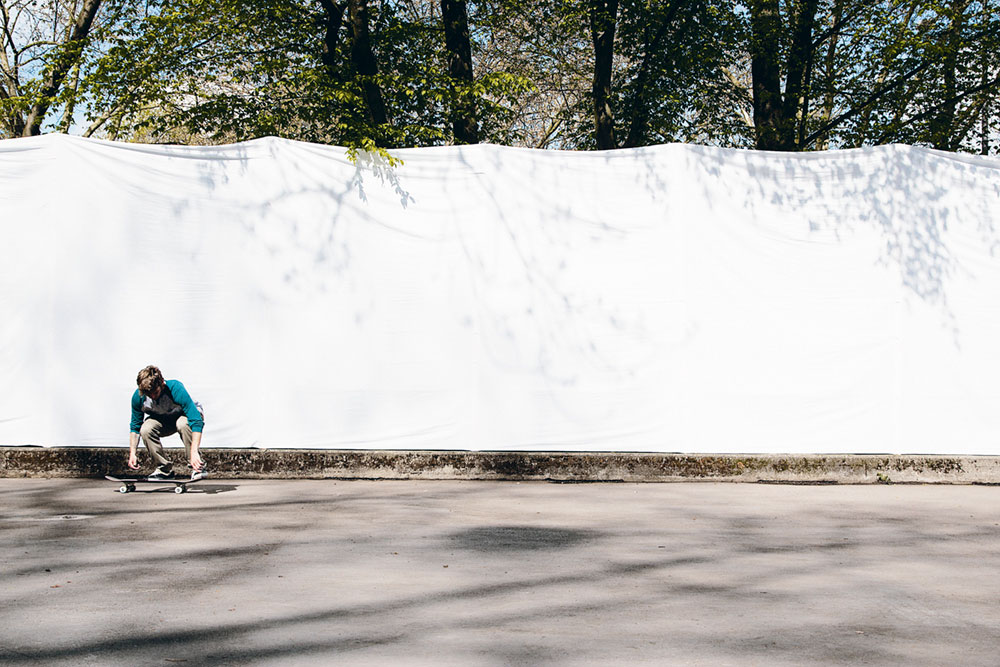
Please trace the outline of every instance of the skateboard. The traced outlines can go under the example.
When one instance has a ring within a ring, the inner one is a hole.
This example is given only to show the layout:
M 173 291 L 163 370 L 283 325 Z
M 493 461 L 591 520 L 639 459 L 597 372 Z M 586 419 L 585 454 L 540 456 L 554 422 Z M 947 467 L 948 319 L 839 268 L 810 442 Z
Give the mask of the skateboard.
M 122 478 L 106 475 L 106 479 L 122 484 L 118 490 L 121 493 L 127 493 L 135 491 L 137 483 L 171 484 L 175 485 L 174 492 L 179 494 L 187 492 L 187 485 L 202 481 L 206 477 L 201 477 L 197 479 L 184 478 L 166 479 L 149 479 L 148 477 L 126 478 Z

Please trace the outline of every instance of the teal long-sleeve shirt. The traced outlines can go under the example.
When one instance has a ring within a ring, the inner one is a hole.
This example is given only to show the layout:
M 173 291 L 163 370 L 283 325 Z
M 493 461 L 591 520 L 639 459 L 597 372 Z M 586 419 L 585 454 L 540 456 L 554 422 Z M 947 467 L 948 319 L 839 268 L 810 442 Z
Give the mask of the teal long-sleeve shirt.
M 175 419 L 182 414 L 186 417 L 193 432 L 202 432 L 204 425 L 202 413 L 181 382 L 177 380 L 166 380 L 166 389 L 155 401 L 149 397 L 144 397 L 137 389 L 133 394 L 131 401 L 131 417 L 130 432 L 139 433 L 146 414 L 156 419 Z

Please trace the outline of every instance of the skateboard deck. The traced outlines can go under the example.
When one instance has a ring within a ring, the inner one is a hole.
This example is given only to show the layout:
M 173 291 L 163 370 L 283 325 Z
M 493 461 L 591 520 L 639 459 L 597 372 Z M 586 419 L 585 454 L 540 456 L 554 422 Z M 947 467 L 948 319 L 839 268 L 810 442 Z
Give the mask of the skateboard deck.
M 187 485 L 202 481 L 206 477 L 201 477 L 197 479 L 184 478 L 166 479 L 150 479 L 147 477 L 123 478 L 107 475 L 104 478 L 121 484 L 118 490 L 121 493 L 127 493 L 135 491 L 136 483 L 171 484 L 175 485 L 174 492 L 179 494 L 187 492 Z

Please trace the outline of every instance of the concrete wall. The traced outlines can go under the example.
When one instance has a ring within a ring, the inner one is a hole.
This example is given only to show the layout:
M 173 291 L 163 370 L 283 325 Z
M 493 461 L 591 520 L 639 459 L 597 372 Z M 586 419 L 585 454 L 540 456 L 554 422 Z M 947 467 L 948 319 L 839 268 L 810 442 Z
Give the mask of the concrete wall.
M 300 478 L 393 479 L 542 480 L 573 482 L 650 482 L 699 481 L 866 484 L 871 483 L 917 483 L 1000 484 L 1000 457 L 853 455 L 699 455 L 628 453 L 562 453 L 433 451 L 369 451 L 209 449 L 204 452 L 212 477 L 221 478 L 295 479 Z M 0 477 L 99 477 L 126 473 L 125 450 L 118 448 L 66 448 L 0 447 Z M 171 450 L 175 463 L 184 460 L 181 450 Z

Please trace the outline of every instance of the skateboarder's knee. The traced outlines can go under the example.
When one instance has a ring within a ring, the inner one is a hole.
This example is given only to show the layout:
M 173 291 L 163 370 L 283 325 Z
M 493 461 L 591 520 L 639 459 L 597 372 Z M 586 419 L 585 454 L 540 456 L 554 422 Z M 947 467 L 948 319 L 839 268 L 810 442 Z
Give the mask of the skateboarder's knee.
M 153 419 L 146 419 L 143 423 L 140 429 L 140 435 L 144 442 L 159 435 L 160 426 L 159 422 Z

